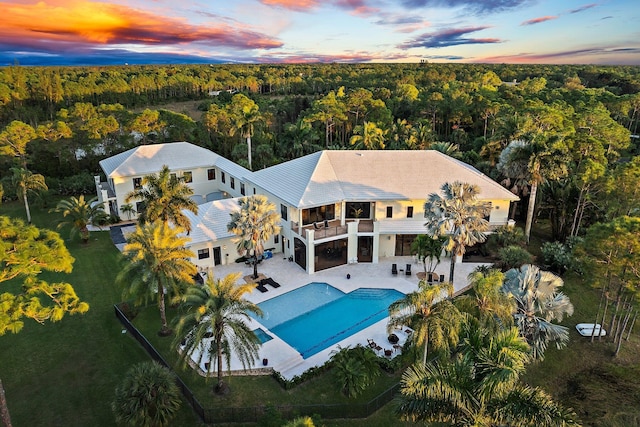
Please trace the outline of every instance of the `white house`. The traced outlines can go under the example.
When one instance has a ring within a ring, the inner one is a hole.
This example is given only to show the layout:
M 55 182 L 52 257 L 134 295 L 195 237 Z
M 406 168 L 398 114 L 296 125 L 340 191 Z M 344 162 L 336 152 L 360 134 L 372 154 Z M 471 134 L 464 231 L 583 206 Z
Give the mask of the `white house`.
M 477 185 L 480 189 L 480 198 L 491 202 L 492 210 L 488 220 L 492 226 L 507 225 L 510 203 L 519 198 L 470 165 L 433 150 L 407 151 L 380 150 L 376 151 L 359 151 L 347 150 L 321 151 L 258 171 L 252 172 L 206 149 L 184 142 L 138 147 L 100 162 L 108 181 L 101 183 L 95 178 L 100 201 L 108 201 L 111 210 L 120 209 L 127 193 L 140 183 L 144 175 L 158 172 L 165 164 L 179 176 L 190 176 L 196 200 L 200 205 L 198 216 L 187 212 L 192 224 L 190 247 L 197 256 L 192 260 L 201 270 L 234 261 L 238 256 L 230 233 L 226 231 L 230 213 L 237 208 L 237 197 L 263 193 L 277 206 L 282 218 L 282 231 L 264 246 L 293 260 L 309 273 L 347 263 L 378 262 L 380 257 L 411 255 L 410 246 L 416 236 L 424 233 L 424 203 L 430 193 L 439 193 L 444 182 L 461 181 Z

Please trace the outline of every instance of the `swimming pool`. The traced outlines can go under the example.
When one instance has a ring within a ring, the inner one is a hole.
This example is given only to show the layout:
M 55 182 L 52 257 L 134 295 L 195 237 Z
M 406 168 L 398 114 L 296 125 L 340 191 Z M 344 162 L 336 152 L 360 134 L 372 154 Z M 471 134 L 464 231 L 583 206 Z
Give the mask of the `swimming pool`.
M 329 347 L 388 316 L 388 306 L 405 295 L 400 292 L 392 289 L 361 288 L 347 294 L 325 283 L 314 282 L 295 290 L 258 304 L 264 314 L 263 318 L 255 317 L 268 329 L 298 351 L 305 359 Z

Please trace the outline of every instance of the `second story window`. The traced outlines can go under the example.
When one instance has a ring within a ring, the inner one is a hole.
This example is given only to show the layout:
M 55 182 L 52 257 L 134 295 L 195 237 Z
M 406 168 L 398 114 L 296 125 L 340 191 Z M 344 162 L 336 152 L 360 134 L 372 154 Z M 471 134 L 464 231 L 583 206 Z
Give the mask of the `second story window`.
M 245 185 L 246 184 L 242 183 L 240 185 L 240 191 L 241 195 L 245 196 Z
M 185 171 L 183 174 L 183 178 L 185 183 L 191 183 L 193 180 L 192 176 L 192 172 L 190 171 Z
M 288 217 L 288 213 L 287 206 L 286 206 L 283 204 L 281 204 L 281 218 L 282 220 L 287 221 Z
M 138 189 L 142 187 L 142 178 L 138 177 L 134 178 L 133 179 L 133 185 L 134 189 Z
M 221 179 L 222 183 L 225 183 L 226 181 L 226 177 L 225 172 L 221 172 Z
M 230 180 L 230 187 L 233 189 L 235 189 L 235 181 L 234 177 L 231 177 Z
M 215 180 L 216 176 L 216 172 L 215 169 L 208 169 L 207 172 L 208 180 Z
M 388 206 L 386 209 L 386 218 L 392 218 L 393 216 L 393 208 L 392 206 Z
M 412 218 L 413 216 L 413 206 L 409 206 L 408 208 L 407 206 L 407 218 Z

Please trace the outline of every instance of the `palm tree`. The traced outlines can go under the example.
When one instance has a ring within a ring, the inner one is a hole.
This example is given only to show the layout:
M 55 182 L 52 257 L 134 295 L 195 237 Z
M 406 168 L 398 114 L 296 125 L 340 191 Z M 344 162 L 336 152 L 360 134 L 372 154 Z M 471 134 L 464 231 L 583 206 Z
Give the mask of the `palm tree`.
M 268 201 L 267 197 L 260 195 L 253 195 L 253 196 L 242 198 L 238 200 L 239 210 L 231 213 L 231 219 L 227 226 L 228 230 L 238 236 L 233 240 L 237 245 L 237 252 L 243 256 L 247 255 L 251 256 L 254 270 L 253 275 L 254 279 L 258 277 L 257 267 L 258 259 L 264 252 L 264 242 L 268 240 L 272 235 L 279 233 L 281 228 L 279 224 L 281 219 L 279 214 L 275 210 L 275 205 Z
M 447 240 L 444 248 L 451 253 L 451 261 L 449 281 L 453 283 L 456 257 L 463 257 L 466 247 L 486 241 L 486 232 L 489 228 L 489 222 L 484 218 L 489 216 L 492 207 L 489 202 L 477 200 L 479 190 L 478 186 L 457 181 L 452 183 L 445 183 L 441 188 L 443 196 L 434 193 L 430 194 L 424 205 L 427 233 L 433 237 L 445 236 Z
M 139 214 L 138 220 L 142 224 L 159 220 L 165 223 L 171 223 L 186 230 L 187 234 L 191 231 L 191 224 L 188 218 L 182 211 L 187 210 L 197 214 L 198 210 L 197 204 L 189 197 L 193 195 L 193 190 L 185 183 L 183 178 L 172 176 L 168 166 L 164 165 L 159 173 L 145 176 L 142 181 L 142 186 L 126 195 L 125 202 L 129 203 L 133 200 L 139 200 L 143 202 L 145 208 Z
M 131 216 L 137 212 L 131 203 L 126 203 L 121 206 L 120 209 L 121 212 L 126 215 L 128 220 L 131 220 Z
M 132 426 L 168 426 L 180 407 L 181 401 L 180 390 L 176 382 L 175 374 L 157 362 L 147 361 L 133 366 L 127 373 L 122 383 L 116 388 L 114 401 L 110 404 L 117 423 Z
M 427 363 L 429 344 L 437 348 L 445 349 L 457 342 L 458 332 L 459 312 L 449 298 L 453 296 L 453 283 L 447 282 L 431 285 L 423 280 L 419 282 L 417 291 L 408 294 L 403 298 L 391 304 L 389 308 L 390 319 L 386 329 L 391 333 L 397 328 L 407 325 L 412 327 L 414 331 L 411 335 L 411 342 L 417 346 L 424 346 L 423 359 L 423 364 Z
M 195 265 L 188 260 L 194 256 L 193 252 L 185 248 L 189 238 L 182 235 L 183 230 L 179 228 L 173 228 L 162 222 L 158 221 L 137 226 L 135 231 L 128 237 L 128 242 L 125 246 L 123 252 L 126 262 L 125 266 L 118 276 L 117 281 L 125 286 L 124 297 L 135 296 L 135 303 L 139 305 L 156 296 L 161 318 L 161 329 L 158 335 L 167 336 L 172 333 L 167 324 L 165 305 L 165 296 L 167 292 L 174 296 L 173 300 L 177 300 L 184 291 L 182 287 L 186 284 L 190 285 L 194 283 L 194 277 L 197 272 Z
M 31 224 L 31 218 L 30 209 L 28 201 L 28 193 L 31 192 L 44 191 L 48 190 L 44 176 L 39 174 L 34 174 L 27 169 L 14 167 L 10 169 L 12 173 L 12 183 L 16 190 L 16 194 L 18 198 L 22 198 L 24 203 L 27 217 L 27 222 Z
M 232 121 L 232 125 L 230 129 L 230 136 L 232 137 L 238 132 L 242 138 L 246 139 L 248 154 L 248 164 L 250 171 L 252 168 L 252 155 L 251 139 L 254 129 L 255 124 L 264 121 L 263 117 L 259 112 L 259 106 L 251 99 L 242 94 L 235 94 L 229 107 L 231 111 L 230 117 Z
M 416 364 L 408 368 L 402 376 L 400 394 L 396 401 L 397 411 L 403 419 L 415 422 L 439 423 L 458 426 L 487 426 L 502 425 L 525 426 L 578 426 L 575 414 L 555 403 L 549 395 L 541 389 L 523 385 L 518 381 L 529 359 L 528 347 L 515 328 L 504 330 L 496 334 L 487 331 L 472 322 L 465 325 L 458 350 L 452 361 L 433 361 L 427 364 Z
M 506 153 L 501 153 L 498 169 L 508 178 L 514 180 L 514 184 L 522 188 L 522 183 L 525 179 L 530 184 L 529 199 L 525 229 L 526 240 L 529 241 L 535 208 L 538 185 L 548 179 L 556 179 L 566 175 L 569 161 L 566 148 L 559 140 L 553 138 L 543 142 L 538 141 L 530 142 L 520 140 L 511 142 L 505 149 Z
M 524 265 L 518 269 L 512 269 L 506 272 L 502 291 L 513 296 L 517 304 L 517 310 L 514 316 L 515 322 L 521 334 L 527 341 L 531 347 L 532 354 L 535 359 L 543 360 L 545 351 L 549 342 L 555 342 L 557 348 L 563 348 L 567 344 L 569 339 L 568 328 L 551 322 L 555 321 L 561 322 L 565 315 L 573 315 L 573 306 L 567 296 L 557 290 L 563 286 L 563 280 L 549 271 L 542 271 L 535 265 Z
M 487 270 L 477 269 L 468 276 L 468 281 L 472 285 L 470 290 L 464 294 L 456 298 L 455 304 L 461 312 L 467 313 L 476 318 L 482 327 L 491 330 L 497 330 L 513 324 L 513 316 L 516 310 L 515 302 L 513 298 L 501 291 L 504 275 L 500 270 L 491 268 Z
M 236 354 L 245 369 L 253 365 L 258 356 L 260 341 L 246 323 L 250 320 L 249 313 L 261 316 L 262 312 L 258 306 L 244 298 L 245 294 L 252 292 L 255 287 L 251 284 L 237 285 L 241 273 L 233 273 L 226 276 L 222 280 L 209 277 L 203 286 L 189 287 L 184 297 L 181 307 L 186 309 L 186 313 L 180 317 L 177 323 L 177 332 L 174 344 L 183 346 L 182 358 L 185 363 L 193 354 L 198 354 L 198 365 L 204 360 L 208 363 L 207 374 L 214 368 L 217 373 L 216 391 L 220 393 L 227 392 L 222 379 L 223 355 L 228 369 L 232 353 Z
M 365 121 L 363 126 L 359 125 L 354 128 L 354 135 L 350 138 L 350 143 L 355 149 L 378 150 L 385 149 L 385 132 L 374 123 Z
M 445 240 L 442 238 L 433 238 L 427 235 L 418 235 L 411 244 L 411 252 L 417 254 L 418 258 L 423 264 L 425 276 L 426 277 L 428 272 L 432 273 L 439 264 Z M 427 258 L 429 261 L 427 264 Z
M 81 195 L 79 198 L 73 197 L 67 200 L 61 200 L 51 212 L 61 213 L 64 219 L 58 222 L 58 229 L 67 225 L 71 225 L 71 237 L 78 233 L 80 234 L 83 243 L 88 243 L 90 234 L 88 227 L 89 224 L 101 226 L 107 222 L 108 216 L 103 208 L 103 203 L 97 203 L 97 196 L 85 202 L 84 195 Z
M 340 386 L 342 392 L 349 397 L 355 397 L 362 393 L 380 374 L 380 368 L 378 362 L 378 356 L 374 353 L 372 349 L 359 345 L 353 348 L 347 347 L 332 351 L 330 359 L 333 365 L 332 369 Z

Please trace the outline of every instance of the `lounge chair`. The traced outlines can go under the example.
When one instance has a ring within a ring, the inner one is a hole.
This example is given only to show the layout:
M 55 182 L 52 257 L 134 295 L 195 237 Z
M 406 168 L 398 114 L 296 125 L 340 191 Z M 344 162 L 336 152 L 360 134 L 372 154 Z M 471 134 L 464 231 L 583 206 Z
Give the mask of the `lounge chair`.
M 445 275 L 443 274 L 442 273 L 439 277 L 440 282 L 444 282 L 445 280 Z
M 398 274 L 397 265 L 398 264 L 393 263 L 392 265 L 392 269 L 391 271 L 392 275 L 396 275 Z
M 267 284 L 273 287 L 274 288 L 279 288 L 280 286 L 280 284 L 272 279 L 271 277 L 264 279 L 265 284 Z
M 314 222 L 313 225 L 316 230 L 320 229 L 320 227 L 317 222 Z
M 328 220 L 324 220 L 324 226 L 325 228 L 329 228 L 329 222 Z
M 267 292 L 268 290 L 261 281 L 256 285 L 256 289 L 263 293 Z
M 407 276 L 411 276 L 411 264 L 406 264 L 406 268 L 405 273 Z
M 367 339 L 369 347 L 376 351 L 378 351 L 382 350 L 382 347 L 378 345 L 373 340 L 369 339 Z

